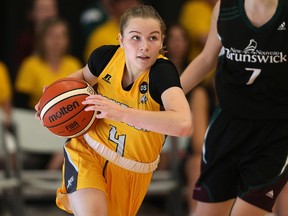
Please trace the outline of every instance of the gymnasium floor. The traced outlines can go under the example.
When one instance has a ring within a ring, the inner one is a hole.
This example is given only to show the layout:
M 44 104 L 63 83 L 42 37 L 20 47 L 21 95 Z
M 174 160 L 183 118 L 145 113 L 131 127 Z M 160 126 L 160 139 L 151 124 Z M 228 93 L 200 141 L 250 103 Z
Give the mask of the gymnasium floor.
M 29 216 L 71 216 L 71 214 L 68 214 L 60 210 L 54 206 L 53 205 L 49 205 L 43 206 L 44 205 L 39 205 L 37 206 L 30 206 L 26 209 L 27 213 L 26 215 Z M 167 214 L 162 211 L 161 210 L 149 205 L 143 204 L 138 215 L 136 216 L 168 216 L 168 214 Z
M 55 205 L 52 200 L 38 201 L 40 200 L 36 201 L 30 201 L 27 203 L 25 203 L 25 216 L 73 216 L 70 214 L 66 213 L 63 211 L 58 209 Z M 169 216 L 169 215 L 161 205 L 157 204 L 155 204 L 155 200 L 146 200 L 142 205 L 139 212 L 136 216 Z M 0 216 L 13 216 L 7 211 L 3 210 L 3 205 L 2 208 L 0 212 Z M 265 216 L 276 216 L 273 214 L 268 214 Z M 161 202 L 164 201 L 160 198 L 157 202 Z M 176 215 L 179 216 L 185 216 L 188 214 L 183 214 L 181 215 Z
M 30 201 L 25 203 L 25 216 L 71 216 L 73 215 L 64 212 L 56 207 L 52 200 L 48 200 L 42 201 L 44 200 L 40 201 Z M 156 206 L 152 203 L 150 201 L 146 202 L 143 203 L 137 216 L 168 216 L 168 215 L 162 207 Z M 12 216 L 10 212 L 7 210 L 3 209 L 3 205 L 2 207 L 2 211 L 0 211 L 0 216 Z

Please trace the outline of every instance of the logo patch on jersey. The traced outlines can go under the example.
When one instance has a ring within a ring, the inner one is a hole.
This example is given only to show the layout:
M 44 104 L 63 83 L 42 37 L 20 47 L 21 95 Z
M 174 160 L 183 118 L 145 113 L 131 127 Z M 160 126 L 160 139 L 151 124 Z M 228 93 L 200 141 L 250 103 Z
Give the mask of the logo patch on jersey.
M 281 63 L 286 62 L 288 61 L 287 52 L 279 51 L 267 50 L 262 50 L 260 46 L 260 49 L 257 42 L 255 39 L 250 39 L 248 44 L 243 50 L 232 47 L 228 48 L 224 47 L 225 52 L 224 53 L 221 49 L 221 54 L 226 56 L 226 58 L 232 61 L 240 62 L 259 63 L 267 63 L 271 64 L 276 63 Z
M 267 198 L 268 197 L 272 199 L 274 198 L 274 191 L 272 190 L 266 193 Z
M 71 187 L 74 180 L 74 176 L 70 176 L 72 177 L 67 181 L 67 189 Z
M 139 87 L 139 92 L 140 90 L 141 94 L 143 94 L 147 93 L 148 89 L 148 83 L 145 81 L 141 83 Z
M 140 101 L 141 104 L 146 104 L 147 100 L 148 102 L 148 97 L 147 99 L 146 95 L 142 95 L 144 96 L 141 96 Z
M 248 46 L 244 49 L 244 53 L 250 53 L 255 51 L 257 47 L 257 43 L 254 39 L 250 39 Z
M 113 77 L 109 74 L 106 74 L 102 79 L 106 82 L 110 84 L 111 84 L 110 79 Z
M 285 24 L 287 23 L 283 22 L 282 23 L 278 28 L 277 30 L 279 31 L 283 31 L 286 30 Z

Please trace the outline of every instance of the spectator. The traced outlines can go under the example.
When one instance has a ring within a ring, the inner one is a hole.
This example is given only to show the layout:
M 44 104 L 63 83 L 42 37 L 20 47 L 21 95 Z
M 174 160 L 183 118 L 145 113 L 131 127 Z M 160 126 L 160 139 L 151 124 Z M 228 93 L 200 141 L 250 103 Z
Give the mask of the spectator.
M 109 15 L 107 9 L 103 3 L 105 0 L 104 1 L 102 0 L 98 1 L 94 0 L 88 8 L 83 11 L 80 17 L 80 22 L 83 38 L 86 41 L 88 37 L 94 29 L 95 29 L 102 24 L 107 21 Z
M 33 53 L 34 51 L 35 46 L 34 41 L 35 41 L 35 37 L 41 26 L 44 20 L 59 16 L 58 15 L 58 8 L 57 1 L 55 0 L 31 0 L 31 5 L 29 9 L 28 15 L 28 22 L 26 27 L 20 34 L 18 38 L 16 44 L 17 42 L 16 62 L 18 67 L 21 63 L 22 63 L 23 59 L 27 57 Z
M 167 58 L 172 61 L 176 67 L 179 74 L 183 73 L 182 72 L 188 64 L 188 53 L 190 46 L 188 36 L 186 31 L 180 23 L 175 23 L 168 26 L 166 33 L 166 37 L 164 43 L 164 47 L 165 45 L 167 51 L 166 54 Z M 161 170 L 165 169 L 169 169 L 170 164 L 171 160 L 171 151 L 177 150 L 177 153 L 180 159 L 183 152 L 186 146 L 186 139 L 188 138 L 172 137 L 168 136 L 165 141 L 161 154 L 161 160 L 157 168 Z
M 14 105 L 23 108 L 34 109 L 34 107 L 42 95 L 43 87 L 48 85 L 56 80 L 67 76 L 74 71 L 82 67 L 79 60 L 68 54 L 69 48 L 69 36 L 68 27 L 65 21 L 57 18 L 53 18 L 45 21 L 39 29 L 37 36 L 37 41 L 34 54 L 26 58 L 21 65 L 18 75 L 16 78 L 15 89 L 15 96 Z M 33 164 L 39 164 L 39 168 L 44 168 L 55 169 L 60 168 L 63 158 L 62 152 L 54 155 L 51 160 L 51 155 L 47 155 L 47 160 L 43 160 L 43 156 L 38 163 L 28 161 L 26 166 L 36 166 Z M 48 165 L 46 164 L 48 159 Z M 35 156 L 35 161 L 37 156 Z
M 42 94 L 43 87 L 48 85 L 59 78 L 65 77 L 76 69 L 80 69 L 81 65 L 80 61 L 68 54 L 69 48 L 69 33 L 67 24 L 62 19 L 55 18 L 45 21 L 39 30 L 37 37 L 37 42 L 35 50 L 35 54 L 31 55 L 25 59 L 21 65 L 20 69 L 16 78 L 15 89 L 16 93 L 15 100 L 15 106 L 20 107 L 33 109 Z
M 6 66 L 3 62 L 0 61 L 0 78 L 1 82 L 0 89 L 1 94 L 0 95 L 0 108 L 1 116 L 2 116 L 0 124 L 10 130 L 11 126 L 11 119 L 12 105 L 11 100 L 12 102 L 11 84 L 9 75 L 8 70 Z M 10 155 L 12 160 L 14 160 L 14 155 L 16 147 L 14 142 L 6 138 L 11 135 L 10 131 L 8 134 L 8 129 L 5 137 L 7 146 L 6 147 Z M 0 168 L 2 168 L 2 162 L 3 148 L 2 143 L 0 143 Z M 1 139 L 3 139 L 3 138 L 2 136 Z
M 167 31 L 165 42 L 167 50 L 166 56 L 174 63 L 180 75 L 183 71 L 185 69 L 189 62 L 188 57 L 188 53 L 191 47 L 190 46 L 189 38 L 188 33 L 184 27 L 180 24 L 179 23 L 175 23 L 168 26 Z
M 121 16 L 124 12 L 127 9 L 140 3 L 140 0 L 102 0 L 102 2 L 105 7 L 106 8 L 109 15 L 109 19 L 101 25 L 96 28 L 96 29 L 92 31 L 91 35 L 88 38 L 87 44 L 85 50 L 84 56 L 84 60 L 87 61 L 91 53 L 94 49 L 99 47 L 102 45 L 115 45 L 120 43 L 117 41 L 117 37 L 119 32 L 119 21 Z
M 8 70 L 6 66 L 3 62 L 0 62 L 0 78 L 1 82 L 0 89 L 1 94 L 0 95 L 0 106 L 3 111 L 3 122 L 5 126 L 9 126 L 11 122 L 11 112 L 12 108 L 11 103 L 12 97 L 11 88 L 11 84 L 9 75 Z
M 183 4 L 179 17 L 180 23 L 187 29 L 190 40 L 191 45 L 191 49 L 189 55 L 189 59 L 191 60 L 197 56 L 203 48 L 207 38 L 210 27 L 210 24 L 213 7 L 217 0 L 187 0 L 187 2 Z
M 195 201 L 191 199 L 193 189 L 200 172 L 201 154 L 202 146 L 206 129 L 210 118 L 216 106 L 217 102 L 214 87 L 214 75 L 209 75 L 197 86 L 190 92 L 187 96 L 193 116 L 192 122 L 194 131 L 192 137 L 185 142 L 182 142 L 178 139 L 179 146 L 185 159 L 184 162 L 184 173 L 188 189 L 187 198 L 188 210 L 192 216 L 195 206 Z M 190 49 L 189 37 L 185 28 L 180 24 L 173 24 L 167 29 L 166 44 L 167 52 L 166 56 L 174 63 L 178 70 L 179 74 L 182 74 L 183 70 L 188 66 L 189 60 L 188 53 Z M 165 161 L 170 159 L 166 159 L 167 155 L 165 154 L 161 154 L 160 168 Z M 168 137 L 164 147 L 164 153 L 166 152 L 167 146 L 166 144 L 169 144 L 170 138 Z M 188 145 L 186 145 L 188 141 Z
M 209 123 L 211 117 L 217 105 L 217 99 L 215 90 L 214 85 L 214 76 L 210 74 L 199 84 L 190 91 L 189 102 L 193 116 L 192 124 L 194 129 L 193 134 L 189 142 L 186 155 L 185 162 L 184 170 L 187 183 L 187 201 L 189 214 L 190 216 L 194 215 L 196 204 L 195 200 L 191 199 L 193 191 L 196 181 L 200 174 L 201 154 L 204 141 L 205 133 Z

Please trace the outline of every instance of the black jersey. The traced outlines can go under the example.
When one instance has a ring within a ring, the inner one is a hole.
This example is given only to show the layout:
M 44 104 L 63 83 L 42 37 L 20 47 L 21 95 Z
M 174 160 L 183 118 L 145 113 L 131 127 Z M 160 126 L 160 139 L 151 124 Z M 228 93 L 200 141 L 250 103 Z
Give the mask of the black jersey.
M 216 89 L 222 109 L 242 118 L 253 118 L 257 119 L 262 118 L 271 119 L 288 118 L 288 25 L 288 0 L 279 0 L 276 11 L 272 18 L 266 23 L 260 27 L 253 26 L 246 15 L 244 8 L 244 0 L 221 0 L 220 10 L 217 24 L 218 32 L 220 38 L 223 46 L 220 55 L 216 78 Z

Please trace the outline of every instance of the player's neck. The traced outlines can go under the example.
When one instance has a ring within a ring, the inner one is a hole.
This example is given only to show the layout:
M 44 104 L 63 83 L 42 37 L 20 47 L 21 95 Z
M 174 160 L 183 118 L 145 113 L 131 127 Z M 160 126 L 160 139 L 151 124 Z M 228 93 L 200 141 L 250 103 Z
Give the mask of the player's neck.
M 136 72 L 132 72 L 131 68 L 129 71 L 127 68 L 127 66 L 125 66 L 124 74 L 123 75 L 122 80 L 122 84 L 123 88 L 125 88 L 135 81 L 143 72 L 140 71 Z
M 251 22 L 251 23 L 257 27 L 259 27 L 261 26 L 270 20 L 273 16 L 274 15 L 278 5 L 278 1 L 280 0 L 245 0 L 244 5 L 247 16 Z

